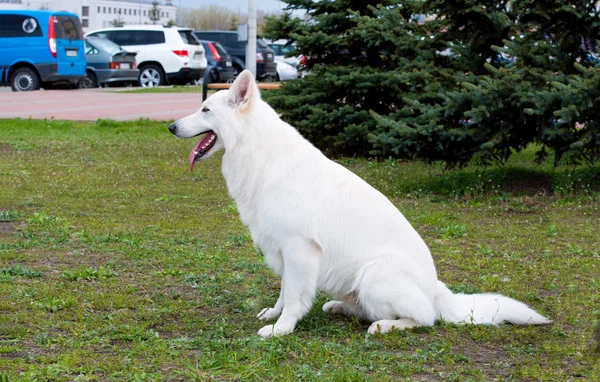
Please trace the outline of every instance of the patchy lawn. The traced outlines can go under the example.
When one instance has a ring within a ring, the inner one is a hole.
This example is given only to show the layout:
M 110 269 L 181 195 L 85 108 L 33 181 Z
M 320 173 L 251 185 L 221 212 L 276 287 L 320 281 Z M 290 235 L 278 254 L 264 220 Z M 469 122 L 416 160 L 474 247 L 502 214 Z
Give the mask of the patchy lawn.
M 119 92 L 136 93 L 202 93 L 202 86 L 188 85 L 175 85 L 173 86 L 165 86 L 146 88 L 138 87 L 125 90 L 118 90 Z
M 233 379 L 242 380 L 535 380 L 600 380 L 600 255 L 599 168 L 556 168 L 532 164 L 533 149 L 517 155 L 506 167 L 444 171 L 442 167 L 395 161 L 340 160 L 391 198 L 430 245 L 441 279 L 458 292 L 498 292 L 524 301 L 555 321 L 542 327 L 443 325 L 373 336 L 365 334 L 369 323 L 323 313 L 320 308 L 329 296 L 319 295 L 313 309 L 290 336 L 264 341 L 254 334 L 263 324 L 254 317 L 264 307 L 275 304 L 279 283 L 256 252 L 221 178 L 218 157 L 202 163 L 190 174 L 186 160 L 194 141 L 176 139 L 167 132 L 168 123 L 99 121 L 95 123 L 7 120 L 0 122 L 0 380 L 25 381 L 123 380 L 128 381 Z

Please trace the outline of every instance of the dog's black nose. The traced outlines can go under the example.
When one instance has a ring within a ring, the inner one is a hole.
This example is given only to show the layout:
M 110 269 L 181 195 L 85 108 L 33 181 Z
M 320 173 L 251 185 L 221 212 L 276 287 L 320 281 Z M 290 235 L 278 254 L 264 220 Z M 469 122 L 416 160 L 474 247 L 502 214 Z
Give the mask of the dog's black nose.
M 171 124 L 170 124 L 168 128 L 169 128 L 169 131 L 173 134 L 175 134 L 176 126 L 176 122 L 175 122 Z

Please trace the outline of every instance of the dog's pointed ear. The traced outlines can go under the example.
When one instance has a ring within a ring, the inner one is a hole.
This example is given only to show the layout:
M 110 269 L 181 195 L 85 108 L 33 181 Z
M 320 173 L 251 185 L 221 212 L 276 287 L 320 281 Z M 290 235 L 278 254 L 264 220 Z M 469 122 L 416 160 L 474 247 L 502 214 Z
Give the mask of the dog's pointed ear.
M 247 70 L 243 70 L 238 76 L 232 85 L 229 91 L 231 101 L 239 110 L 244 111 L 248 110 L 252 106 L 253 100 L 260 97 L 259 91 L 254 78 L 251 72 Z

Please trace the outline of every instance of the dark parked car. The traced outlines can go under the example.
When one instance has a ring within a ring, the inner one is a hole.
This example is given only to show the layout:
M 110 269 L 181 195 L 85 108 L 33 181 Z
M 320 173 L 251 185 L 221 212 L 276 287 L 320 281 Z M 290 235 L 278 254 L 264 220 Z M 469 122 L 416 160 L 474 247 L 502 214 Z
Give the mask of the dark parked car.
M 137 53 L 123 50 L 120 46 L 109 40 L 97 37 L 85 37 L 85 54 L 87 62 L 86 77 L 79 85 L 83 88 L 95 88 L 102 85 L 112 83 L 137 83 L 139 71 L 136 65 L 136 57 Z
M 232 82 L 236 77 L 238 72 L 235 71 L 232 63 L 232 58 L 219 42 L 213 41 L 200 40 L 204 47 L 206 54 L 207 61 L 209 66 L 213 67 L 210 74 L 211 76 L 211 82 Z
M 246 53 L 246 42 L 238 41 L 238 34 L 234 31 L 196 31 L 195 34 L 200 40 L 218 41 L 232 57 L 232 64 L 235 76 L 245 69 Z M 275 80 L 277 73 L 276 65 L 274 61 L 274 53 L 264 40 L 257 38 L 257 50 L 256 55 L 257 69 L 257 78 L 261 80 Z

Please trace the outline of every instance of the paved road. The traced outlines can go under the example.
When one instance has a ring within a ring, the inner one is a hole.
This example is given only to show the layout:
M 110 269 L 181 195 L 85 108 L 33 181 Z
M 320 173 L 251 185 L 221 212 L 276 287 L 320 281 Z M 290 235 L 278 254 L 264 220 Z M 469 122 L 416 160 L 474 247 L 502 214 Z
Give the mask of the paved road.
M 60 120 L 95 120 L 99 118 L 119 120 L 136 120 L 140 118 L 147 118 L 157 120 L 175 120 L 193 113 L 199 109 L 201 104 L 201 93 L 143 93 L 113 92 L 98 90 L 53 90 L 49 91 L 19 92 L 0 92 L 0 119 L 13 118 L 30 118 L 37 119 L 52 118 Z

